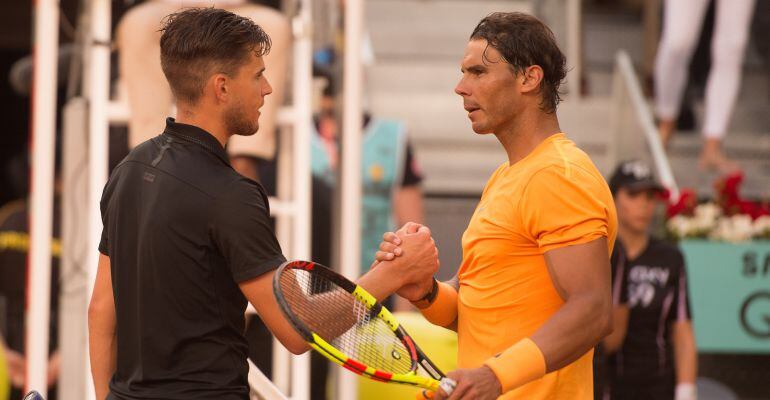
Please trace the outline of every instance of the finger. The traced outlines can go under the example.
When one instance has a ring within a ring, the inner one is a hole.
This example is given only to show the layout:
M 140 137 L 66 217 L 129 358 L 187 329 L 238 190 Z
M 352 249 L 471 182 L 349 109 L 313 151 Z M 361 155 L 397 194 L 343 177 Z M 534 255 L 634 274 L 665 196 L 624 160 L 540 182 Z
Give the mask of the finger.
M 426 233 L 429 235 L 431 235 L 431 231 L 427 226 L 423 225 L 421 225 L 416 232 L 425 233 Z
M 407 233 L 415 233 L 420 229 L 422 228 L 422 224 L 412 223 L 407 230 Z
M 375 255 L 375 259 L 378 261 L 391 261 L 395 259 L 395 255 L 392 253 L 382 251 L 378 251 Z
M 387 232 L 383 234 L 383 239 L 385 242 L 389 242 L 394 244 L 396 245 L 400 245 L 402 241 L 400 237 L 398 237 L 396 233 L 392 232 Z
M 463 399 L 466 394 L 472 385 L 465 381 L 459 381 L 458 384 L 450 396 L 447 397 L 448 400 L 458 400 Z
M 389 242 L 381 242 L 380 245 L 379 250 L 387 253 L 391 253 L 399 257 L 402 253 L 402 249 L 399 247 Z
M 403 227 L 399 229 L 397 233 L 405 234 L 409 234 L 414 233 L 418 230 L 421 225 L 413 222 L 407 222 Z
M 456 387 L 457 386 L 457 382 L 453 379 L 448 377 L 442 378 L 439 384 L 439 388 L 442 392 L 446 394 L 447 397 L 451 395 Z
M 462 399 L 465 394 L 471 386 L 471 383 L 467 380 L 463 380 L 463 373 L 458 371 L 453 371 L 447 374 L 447 378 L 451 379 L 456 382 L 455 387 L 450 396 L 446 396 L 448 400 L 457 400 Z

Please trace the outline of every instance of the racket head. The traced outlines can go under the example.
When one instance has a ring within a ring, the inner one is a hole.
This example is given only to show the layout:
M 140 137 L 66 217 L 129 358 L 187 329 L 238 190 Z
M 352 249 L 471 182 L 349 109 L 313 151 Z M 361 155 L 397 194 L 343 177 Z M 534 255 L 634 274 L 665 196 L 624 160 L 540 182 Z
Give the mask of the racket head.
M 276 272 L 273 281 L 273 288 L 276 299 L 282 311 L 295 330 L 318 352 L 338 364 L 351 371 L 378 381 L 403 383 L 435 390 L 444 374 L 428 360 L 434 371 L 427 371 L 431 377 L 421 376 L 416 373 L 418 365 L 425 365 L 427 359 L 389 311 L 372 296 L 363 289 L 343 276 L 322 265 L 309 261 L 294 260 L 282 264 Z

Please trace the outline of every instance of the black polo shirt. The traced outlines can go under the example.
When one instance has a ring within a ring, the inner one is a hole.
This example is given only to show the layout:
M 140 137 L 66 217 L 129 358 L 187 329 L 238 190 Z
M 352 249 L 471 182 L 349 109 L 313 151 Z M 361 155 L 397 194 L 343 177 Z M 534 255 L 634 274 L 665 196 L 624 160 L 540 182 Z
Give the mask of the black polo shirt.
M 113 288 L 117 318 L 117 368 L 110 383 L 111 399 L 248 399 L 247 364 L 247 343 L 243 335 L 246 300 L 237 283 L 254 278 L 274 269 L 285 260 L 270 224 L 267 197 L 259 184 L 240 175 L 230 165 L 225 150 L 212 135 L 197 127 L 178 123 L 169 117 L 164 133 L 136 147 L 114 170 L 104 190 L 100 206 L 104 228 L 98 251 L 110 257 Z
M 673 399 L 676 381 L 675 349 L 671 337 L 672 323 L 692 320 L 688 296 L 686 270 L 683 254 L 675 246 L 651 237 L 646 248 L 634 259 L 628 258 L 620 241 L 616 242 L 615 251 L 620 253 L 622 262 L 614 264 L 614 295 L 617 303 L 629 305 L 629 317 L 626 337 L 620 349 L 609 358 L 609 372 L 613 399 Z

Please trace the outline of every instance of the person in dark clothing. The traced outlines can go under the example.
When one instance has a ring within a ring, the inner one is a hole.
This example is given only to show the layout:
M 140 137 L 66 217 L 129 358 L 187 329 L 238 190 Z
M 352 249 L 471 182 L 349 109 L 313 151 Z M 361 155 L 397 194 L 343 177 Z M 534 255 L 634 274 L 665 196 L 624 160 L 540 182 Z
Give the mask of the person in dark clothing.
M 604 398 L 625 400 L 630 399 L 661 399 L 692 400 L 696 399 L 695 380 L 697 373 L 697 356 L 687 289 L 687 275 L 683 256 L 677 247 L 649 236 L 657 196 L 665 189 L 653 179 L 648 166 L 637 160 L 620 164 L 609 181 L 614 195 L 618 212 L 619 229 L 618 242 L 612 258 L 613 273 L 614 331 L 603 342 L 603 350 L 607 356 L 605 374 L 609 387 L 603 388 Z
M 288 350 L 299 355 L 309 348 L 280 311 L 272 291 L 273 273 L 285 259 L 270 224 L 268 199 L 261 185 L 233 170 L 224 147 L 232 135 L 252 135 L 259 127 L 259 110 L 272 89 L 264 75 L 265 65 L 262 56 L 270 50 L 270 37 L 251 20 L 221 9 L 194 7 L 166 17 L 160 42 L 162 69 L 177 100 L 177 119 L 167 118 L 165 132 L 137 146 L 114 170 L 105 187 L 101 201 L 103 227 L 95 286 L 89 309 L 89 340 L 91 365 L 97 400 L 122 400 L 139 399 L 190 400 L 194 399 L 245 400 L 249 398 L 247 353 L 249 348 L 244 337 L 246 301 L 251 303 L 269 329 Z M 358 280 L 358 284 L 380 301 L 400 288 L 430 279 L 438 268 L 437 252 L 427 229 L 407 238 L 409 260 L 382 265 Z
M 4 349 L 12 387 L 10 400 L 22 400 L 25 383 L 25 309 L 27 294 L 27 262 L 30 242 L 29 235 L 29 203 L 25 200 L 18 200 L 7 204 L 0 209 L 0 344 Z M 58 307 L 60 263 L 61 253 L 59 200 L 54 205 L 52 249 L 50 309 L 48 379 L 50 400 L 56 400 L 55 386 L 59 373 L 58 332 Z

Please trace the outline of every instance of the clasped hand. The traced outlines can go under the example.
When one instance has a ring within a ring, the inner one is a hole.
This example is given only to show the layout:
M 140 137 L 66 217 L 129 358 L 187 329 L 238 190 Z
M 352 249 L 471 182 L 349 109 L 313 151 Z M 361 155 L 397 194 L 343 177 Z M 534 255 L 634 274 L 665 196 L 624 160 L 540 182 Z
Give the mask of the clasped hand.
M 431 290 L 433 283 L 433 277 L 439 269 L 438 251 L 432 238 L 430 230 L 427 226 L 409 222 L 396 232 L 388 232 L 383 235 L 383 241 L 380 245 L 380 249 L 376 254 L 372 268 L 376 268 L 382 264 L 392 264 L 402 280 L 403 284 L 396 293 L 400 296 L 410 301 L 418 301 Z

